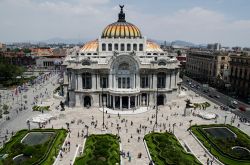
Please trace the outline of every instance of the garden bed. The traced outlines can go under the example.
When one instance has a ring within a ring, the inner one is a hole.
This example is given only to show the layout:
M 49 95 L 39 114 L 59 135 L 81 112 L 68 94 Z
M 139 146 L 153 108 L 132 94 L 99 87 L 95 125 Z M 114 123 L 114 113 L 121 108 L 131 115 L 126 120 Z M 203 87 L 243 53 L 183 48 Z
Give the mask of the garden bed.
M 49 111 L 50 110 L 50 106 L 40 106 L 36 105 L 32 107 L 33 111 Z
M 120 155 L 119 144 L 117 136 L 110 134 L 105 134 L 101 135 L 90 135 L 87 139 L 84 147 L 84 151 L 81 157 L 76 158 L 75 165 L 84 165 L 82 164 L 91 165 L 115 165 L 116 163 L 120 164 Z
M 167 133 L 149 133 L 151 134 L 147 134 L 144 138 L 146 142 L 151 156 L 153 161 L 156 165 L 176 164 L 182 165 L 186 164 L 193 165 L 201 165 L 201 164 L 194 156 L 194 155 L 187 153 L 181 145 L 173 134 Z
M 234 164 L 249 165 L 250 163 L 250 152 L 246 152 L 246 151 L 250 150 L 250 140 L 249 136 L 237 128 L 229 125 L 217 124 L 213 124 L 211 125 L 198 125 L 200 126 L 195 125 L 190 128 L 191 130 L 194 134 L 202 143 L 209 151 L 212 154 L 220 161 L 225 164 L 234 165 Z M 240 153 L 239 150 L 234 148 L 240 148 L 243 150 Z
M 66 136 L 66 130 L 62 129 L 35 129 L 30 131 L 26 130 L 22 130 L 16 133 L 3 147 L 0 151 L 0 155 L 6 155 L 6 158 L 0 160 L 0 165 L 15 164 L 15 161 L 18 161 L 18 164 L 29 165 L 35 164 L 48 165 L 53 164 L 54 160 L 54 157 L 58 154 L 60 147 L 62 144 Z M 36 144 L 35 142 L 37 137 L 39 139 L 42 135 L 44 137 L 43 133 L 47 132 L 45 133 L 51 133 L 51 136 L 48 137 L 48 140 L 44 141 L 42 143 Z M 39 133 L 41 133 L 40 137 L 38 137 Z M 30 139 L 33 142 L 29 143 Z M 12 159 L 15 158 L 14 160 Z

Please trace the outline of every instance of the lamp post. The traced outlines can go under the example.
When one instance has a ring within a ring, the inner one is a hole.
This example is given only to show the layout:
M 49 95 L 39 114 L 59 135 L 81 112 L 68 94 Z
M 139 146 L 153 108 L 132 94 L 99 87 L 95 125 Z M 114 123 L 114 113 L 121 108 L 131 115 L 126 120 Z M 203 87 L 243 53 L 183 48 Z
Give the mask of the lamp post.
M 173 123 L 173 135 L 174 133 L 174 128 L 176 125 L 176 123 Z
M 104 124 L 105 126 L 104 121 L 104 103 L 103 94 L 103 90 L 104 84 L 102 80 L 102 100 L 103 114 L 103 124 L 102 122 L 103 129 L 104 131 Z
M 156 117 L 155 124 L 157 128 L 158 120 L 158 83 L 157 85 L 156 98 Z

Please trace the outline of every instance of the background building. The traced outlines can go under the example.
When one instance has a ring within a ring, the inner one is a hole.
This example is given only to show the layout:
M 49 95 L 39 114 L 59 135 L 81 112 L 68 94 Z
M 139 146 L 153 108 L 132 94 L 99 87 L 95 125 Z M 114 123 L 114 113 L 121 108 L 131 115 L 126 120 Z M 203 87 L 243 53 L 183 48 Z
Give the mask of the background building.
M 237 54 L 233 53 L 231 54 L 230 55 L 230 71 L 231 69 L 230 78 L 230 83 L 233 91 L 235 91 L 237 95 L 245 99 L 250 98 L 250 57 L 249 53 L 243 53 Z
M 200 81 L 204 83 L 206 83 L 219 84 L 220 86 L 221 81 L 226 82 L 230 81 L 229 80 L 228 75 L 229 77 L 229 57 L 227 52 L 223 52 L 203 51 L 190 51 L 187 55 L 186 71 L 187 75 Z

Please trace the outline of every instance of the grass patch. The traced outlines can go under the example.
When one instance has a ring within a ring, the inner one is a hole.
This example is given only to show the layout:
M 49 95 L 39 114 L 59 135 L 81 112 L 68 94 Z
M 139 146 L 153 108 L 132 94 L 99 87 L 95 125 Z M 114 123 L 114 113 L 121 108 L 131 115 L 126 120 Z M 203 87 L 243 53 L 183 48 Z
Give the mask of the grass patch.
M 196 108 L 205 109 L 211 106 L 211 104 L 207 102 L 203 102 L 205 103 L 193 103 L 193 106 L 196 110 Z
M 152 133 L 148 134 L 144 137 L 146 141 L 150 154 L 154 163 L 158 165 L 174 164 L 183 165 L 187 165 L 185 164 L 192 165 L 201 165 L 201 164 L 193 155 L 186 152 L 173 134 L 169 133 Z
M 30 131 L 26 130 L 22 130 L 18 132 L 1 148 L 0 153 L 2 155 L 8 154 L 8 155 L 5 159 L 1 159 L 0 161 L 0 165 L 5 165 L 16 164 L 13 160 L 14 157 L 18 155 L 23 154 L 26 159 L 21 162 L 17 162 L 23 165 L 29 165 L 36 164 L 49 165 L 53 164 L 55 155 L 57 155 L 59 151 L 59 147 L 62 145 L 67 133 L 66 130 L 62 129 L 35 129 Z M 41 144 L 33 145 L 28 145 L 20 142 L 25 137 L 25 135 L 30 132 L 52 132 L 55 134 L 48 139 L 48 140 Z
M 102 135 L 90 135 L 87 139 L 85 145 L 84 151 L 82 155 L 83 156 L 78 157 L 75 162 L 74 164 L 77 165 L 115 165 L 116 163 L 120 164 L 120 153 L 118 140 L 117 136 L 110 134 L 106 134 Z
M 213 124 L 209 125 L 198 125 L 200 126 L 195 125 L 190 128 L 191 130 L 194 134 L 203 144 L 210 152 L 212 154 L 224 164 L 233 165 L 235 164 L 248 165 L 250 164 L 250 155 L 249 153 L 243 154 L 238 153 L 233 150 L 232 151 L 232 147 L 238 146 L 246 148 L 250 151 L 250 140 L 249 136 L 237 128 L 230 125 L 218 124 Z M 213 128 L 215 127 L 222 127 L 227 128 L 231 131 L 235 133 L 237 137 L 235 138 L 230 137 L 225 135 L 224 137 L 220 136 L 214 136 L 208 131 L 204 130 L 204 128 Z
M 50 106 L 38 106 L 36 105 L 32 107 L 33 111 L 49 111 L 50 109 L 49 110 Z

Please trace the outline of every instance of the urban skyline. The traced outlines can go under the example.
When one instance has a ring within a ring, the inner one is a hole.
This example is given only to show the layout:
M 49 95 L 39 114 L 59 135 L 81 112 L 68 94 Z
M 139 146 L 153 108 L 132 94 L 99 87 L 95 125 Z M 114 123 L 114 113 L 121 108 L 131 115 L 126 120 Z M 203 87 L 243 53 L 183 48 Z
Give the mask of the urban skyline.
M 164 1 L 160 0 L 156 2 L 146 1 L 146 4 L 139 1 L 126 1 L 96 0 L 91 2 L 84 0 L 75 0 L 70 2 L 63 0 L 56 1 L 10 0 L 11 1 L 0 0 L 0 17 L 2 21 L 0 29 L 0 42 L 11 42 L 44 41 L 52 38 L 75 39 L 83 39 L 85 40 L 94 39 L 101 34 L 102 28 L 108 24 L 110 19 L 116 21 L 116 14 L 118 10 L 118 4 L 125 4 L 128 21 L 137 25 L 141 30 L 143 34 L 147 34 L 147 38 L 154 39 L 171 41 L 178 40 L 182 40 L 192 42 L 196 44 L 202 44 L 219 42 L 224 46 L 236 46 L 249 47 L 249 38 L 244 37 L 250 35 L 249 29 L 250 27 L 249 2 L 245 0 L 236 1 L 214 0 L 207 2 L 203 2 L 199 0 L 194 0 L 188 1 L 180 0 L 176 2 Z

